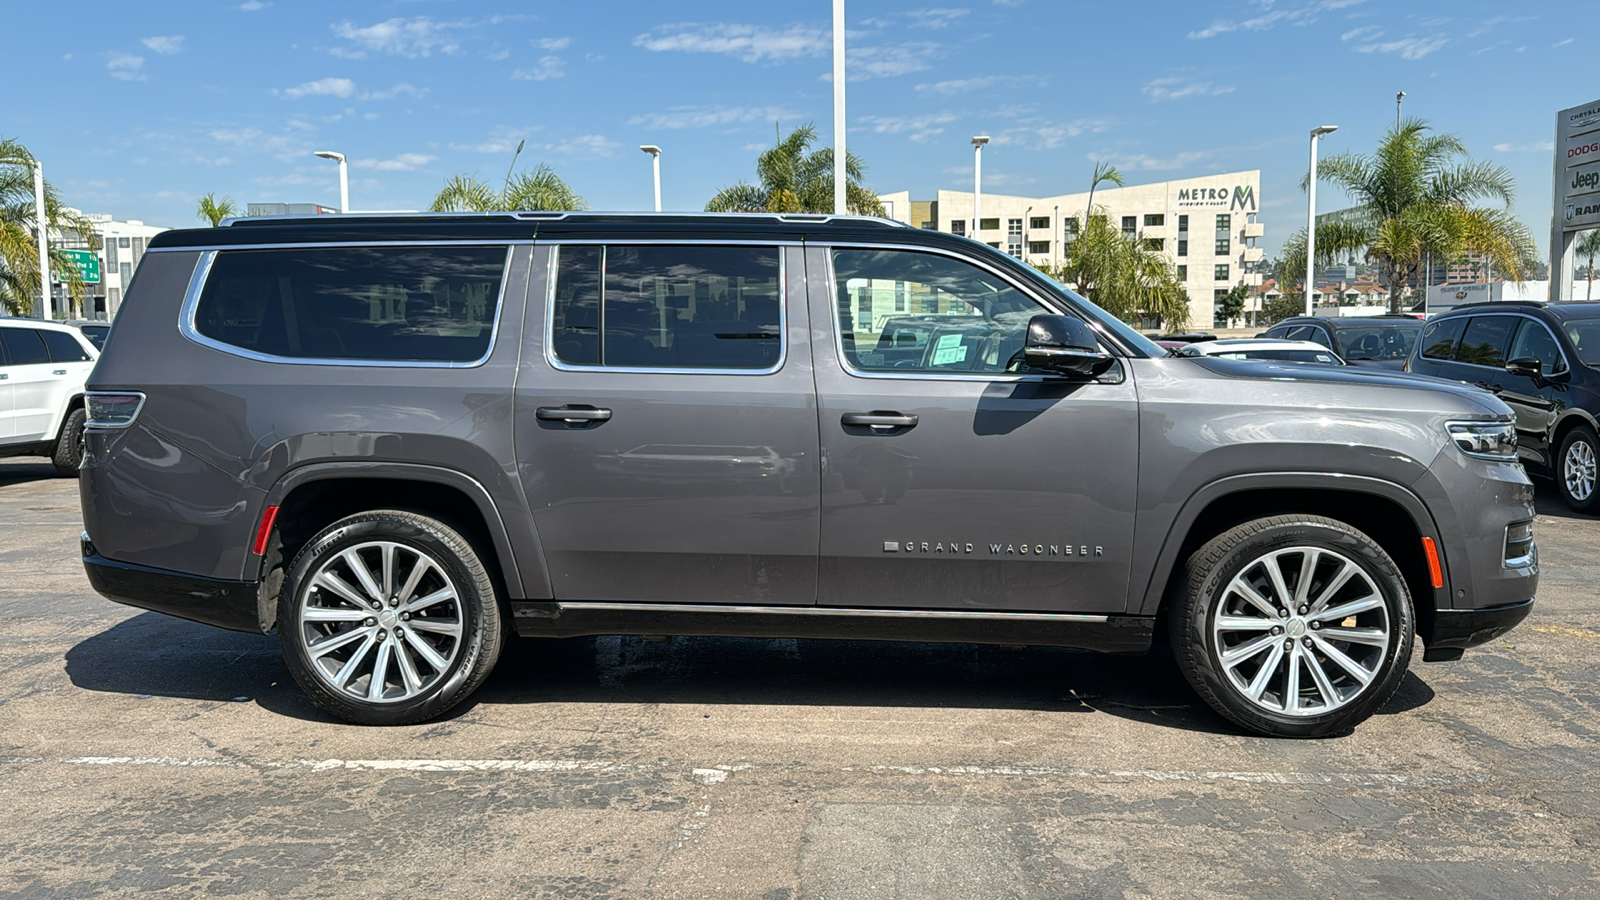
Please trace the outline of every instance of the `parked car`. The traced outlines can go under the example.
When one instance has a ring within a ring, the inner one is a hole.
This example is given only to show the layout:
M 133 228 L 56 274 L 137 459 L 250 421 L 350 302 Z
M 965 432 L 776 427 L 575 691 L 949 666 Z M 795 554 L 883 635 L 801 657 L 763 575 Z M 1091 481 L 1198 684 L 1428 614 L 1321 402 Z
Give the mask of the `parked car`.
M 1173 356 L 1188 357 L 1270 360 L 1340 366 L 1347 365 L 1340 357 L 1325 346 L 1311 341 L 1248 338 L 1211 341 L 1187 345 L 1175 351 Z
M 276 632 L 289 671 L 315 703 L 355 723 L 396 724 L 429 720 L 467 698 L 490 673 L 509 628 L 523 635 L 681 634 L 1046 644 L 1132 654 L 1150 651 L 1160 622 L 1191 686 L 1220 714 L 1250 731 L 1294 737 L 1343 732 L 1374 713 L 1401 683 L 1419 634 L 1428 659 L 1449 659 L 1514 627 L 1533 605 L 1532 486 L 1516 462 L 1511 411 L 1492 395 L 1463 385 L 1324 366 L 1281 366 L 1171 357 L 1118 320 L 1013 257 L 963 238 L 876 219 L 826 216 L 521 213 L 254 219 L 154 236 L 90 387 L 82 555 L 92 585 L 113 600 L 246 632 Z M 910 299 L 965 313 L 932 326 L 917 358 L 879 356 L 885 316 Z
M 57 473 L 70 477 L 78 475 L 85 420 L 84 405 L 85 384 L 99 352 L 78 330 L 66 325 L 31 318 L 0 318 L 0 456 L 37 455 L 50 457 Z
M 103 350 L 105 342 L 109 335 L 111 327 L 110 323 L 102 320 L 80 319 L 78 320 L 67 320 L 64 324 L 78 328 L 97 350 Z
M 1516 412 L 1519 456 L 1534 473 L 1552 478 L 1563 500 L 1574 510 L 1591 514 L 1600 513 L 1600 493 L 1597 489 L 1596 464 L 1600 451 L 1597 429 L 1600 413 L 1600 334 L 1600 303 L 1578 302 L 1557 303 L 1496 301 L 1460 305 L 1429 319 L 1406 370 L 1471 383 L 1495 393 Z
M 1266 338 L 1314 341 L 1332 350 L 1351 365 L 1400 371 L 1421 330 L 1422 322 L 1413 316 L 1403 314 L 1355 317 L 1298 316 L 1283 320 L 1261 335 Z

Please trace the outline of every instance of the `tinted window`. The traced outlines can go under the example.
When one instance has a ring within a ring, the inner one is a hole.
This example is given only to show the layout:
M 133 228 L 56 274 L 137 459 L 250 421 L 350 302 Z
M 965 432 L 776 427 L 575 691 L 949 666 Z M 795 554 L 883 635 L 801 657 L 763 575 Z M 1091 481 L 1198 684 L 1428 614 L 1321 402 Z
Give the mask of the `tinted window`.
M 469 362 L 486 356 L 496 315 L 506 254 L 505 247 L 414 246 L 389 247 L 219 251 L 198 303 L 194 324 L 200 334 L 235 347 L 280 357 L 361 360 Z
M 1504 367 L 1505 351 L 1518 321 L 1516 317 L 1500 315 L 1471 317 L 1457 352 L 1457 361 L 1485 366 Z
M 1337 327 L 1338 338 L 1344 355 L 1347 359 L 1372 360 L 1399 360 L 1408 357 L 1421 328 L 1417 325 L 1405 323 L 1381 322 L 1377 323 L 1341 324 Z
M 1269 338 L 1282 338 L 1286 339 L 1288 334 L 1292 329 L 1288 326 L 1279 325 L 1267 330 L 1262 336 Z
M 1573 319 L 1563 323 L 1562 327 L 1574 347 L 1581 362 L 1590 366 L 1600 366 L 1600 319 Z
M 1323 328 L 1314 326 L 1307 326 L 1303 339 L 1313 341 L 1331 349 L 1332 343 L 1331 339 L 1328 334 Z
M 1452 361 L 1456 359 L 1456 352 L 1466 321 L 1465 316 L 1434 321 L 1424 329 L 1421 341 L 1422 348 L 1421 355 L 1427 358 L 1444 361 Z
M 103 349 L 111 327 L 107 325 L 103 325 L 95 326 L 91 325 L 89 326 L 80 326 L 80 329 L 88 340 L 98 349 Z
M 641 368 L 766 370 L 778 365 L 781 355 L 779 250 L 769 247 L 647 246 L 566 246 L 558 248 L 551 342 L 555 358 L 573 365 Z
M 1565 370 L 1566 366 L 1555 338 L 1547 327 L 1540 322 L 1529 319 L 1523 319 L 1511 348 L 1507 355 L 1507 360 L 1530 358 L 1538 360 L 1544 374 L 1554 374 Z
M 91 360 L 91 356 L 73 336 L 62 332 L 48 331 L 39 331 L 46 345 L 52 362 L 78 362 Z
M 37 330 L 30 328 L 20 328 L 0 327 L 0 342 L 4 342 L 11 365 L 47 364 L 50 360 L 47 349 Z
M 1033 315 L 1048 312 L 1002 279 L 966 263 L 938 255 L 896 250 L 840 250 L 833 252 L 837 288 L 838 320 L 846 360 L 855 369 L 868 371 L 958 373 L 1014 373 L 1028 370 L 1021 358 L 1027 324 Z M 934 309 L 934 315 L 918 316 L 919 341 L 903 349 L 898 336 L 903 324 L 892 315 L 896 296 L 909 296 L 923 309 Z

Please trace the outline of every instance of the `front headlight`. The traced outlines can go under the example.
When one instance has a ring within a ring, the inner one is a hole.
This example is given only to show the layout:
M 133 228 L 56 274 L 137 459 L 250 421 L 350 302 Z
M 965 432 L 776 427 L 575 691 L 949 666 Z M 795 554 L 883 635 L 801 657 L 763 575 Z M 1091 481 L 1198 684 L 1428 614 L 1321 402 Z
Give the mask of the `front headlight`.
M 1470 456 L 1493 459 L 1517 459 L 1517 435 L 1514 422 L 1477 422 L 1447 422 L 1446 426 L 1452 440 L 1461 451 Z

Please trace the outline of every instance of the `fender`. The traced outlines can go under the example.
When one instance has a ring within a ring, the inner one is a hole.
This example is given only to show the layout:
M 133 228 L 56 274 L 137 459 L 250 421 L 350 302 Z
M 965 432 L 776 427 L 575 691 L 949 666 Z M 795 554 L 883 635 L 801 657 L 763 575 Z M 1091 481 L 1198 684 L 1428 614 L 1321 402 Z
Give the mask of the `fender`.
M 1143 615 L 1155 615 L 1161 604 L 1170 575 L 1179 561 L 1178 557 L 1189 532 L 1202 512 L 1215 501 L 1231 494 L 1262 489 L 1315 489 L 1372 494 L 1393 501 L 1405 511 L 1421 536 L 1432 538 L 1437 545 L 1445 586 L 1434 590 L 1434 608 L 1448 607 L 1451 594 L 1450 566 L 1445 554 L 1445 545 L 1432 515 L 1417 495 L 1402 485 L 1374 477 L 1312 472 L 1246 473 L 1222 478 L 1206 484 L 1191 495 L 1171 522 L 1161 548 L 1149 569 L 1151 575 L 1141 594 L 1136 581 L 1130 585 L 1129 612 Z M 1141 567 L 1136 559 L 1134 572 Z
M 306 484 L 325 480 L 394 479 L 436 483 L 460 490 L 476 505 L 488 528 L 500 566 L 500 571 L 510 599 L 547 599 L 553 596 L 541 546 L 530 518 L 508 526 L 491 494 L 476 479 L 456 470 L 431 465 L 362 461 L 312 463 L 289 470 L 268 491 L 264 506 L 276 506 L 295 489 Z M 258 580 L 266 573 L 259 571 L 261 560 L 255 576 Z M 520 565 L 516 548 L 523 547 Z M 518 531 L 520 540 L 513 540 L 512 530 Z
M 1574 406 L 1568 408 L 1555 420 L 1546 436 L 1547 444 L 1550 448 L 1552 469 L 1555 464 L 1555 456 L 1559 453 L 1560 447 L 1556 445 L 1554 438 L 1556 434 L 1562 431 L 1574 418 L 1600 433 L 1600 422 L 1584 408 Z

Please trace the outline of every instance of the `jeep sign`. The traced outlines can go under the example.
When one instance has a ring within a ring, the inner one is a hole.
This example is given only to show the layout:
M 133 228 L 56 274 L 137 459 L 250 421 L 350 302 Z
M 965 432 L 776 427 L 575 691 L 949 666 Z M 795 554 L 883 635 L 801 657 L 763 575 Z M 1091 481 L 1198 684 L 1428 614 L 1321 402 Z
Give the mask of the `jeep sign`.
M 1551 237 L 1551 301 L 1569 299 L 1571 294 L 1572 268 L 1571 246 L 1578 231 L 1600 228 L 1600 99 L 1558 112 L 1556 120 L 1553 167 L 1554 183 Z

